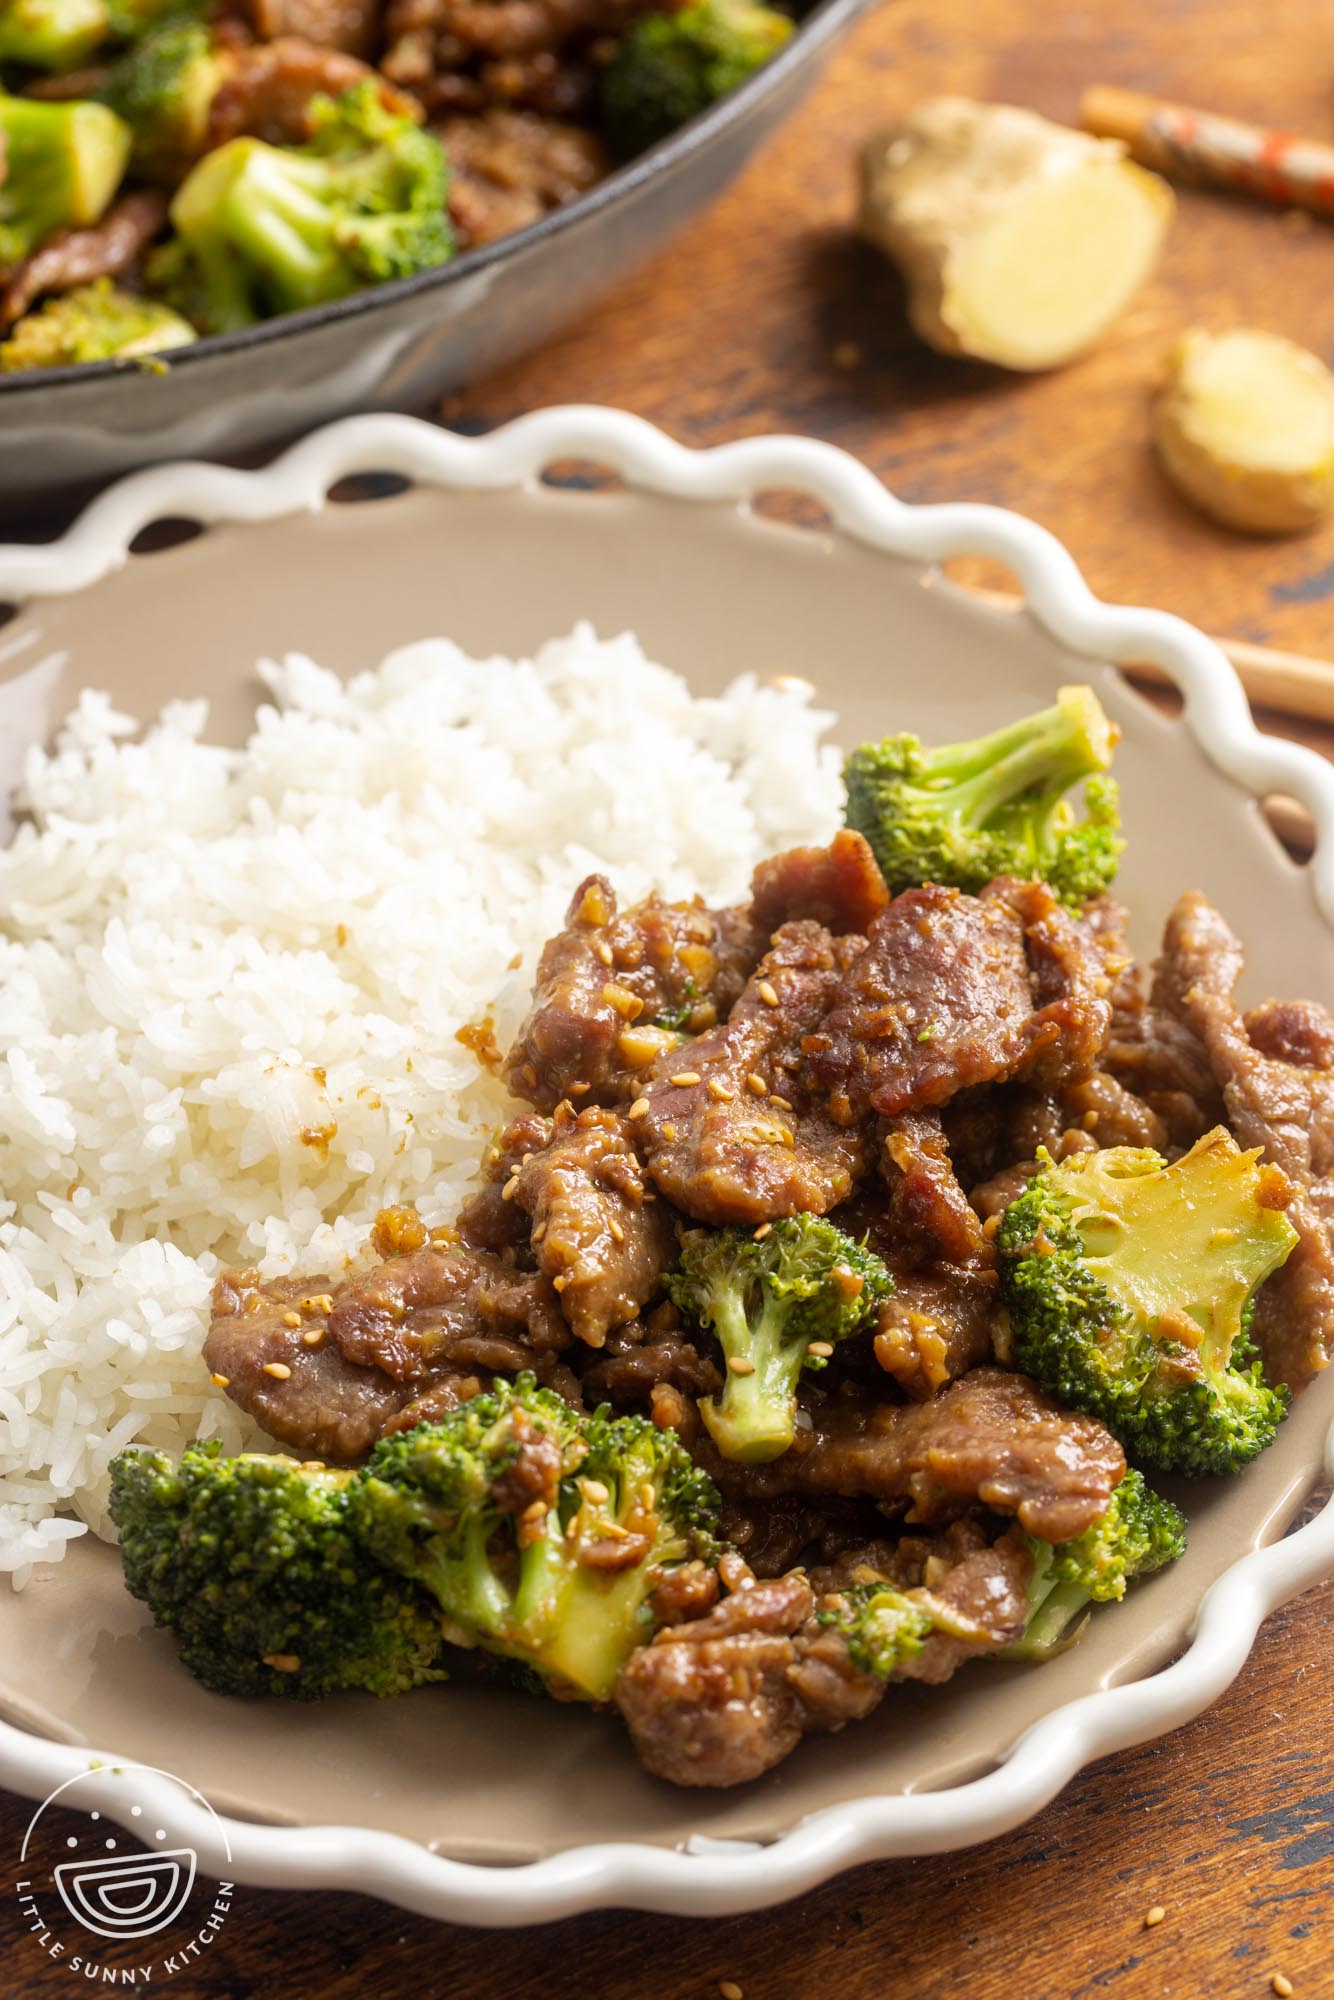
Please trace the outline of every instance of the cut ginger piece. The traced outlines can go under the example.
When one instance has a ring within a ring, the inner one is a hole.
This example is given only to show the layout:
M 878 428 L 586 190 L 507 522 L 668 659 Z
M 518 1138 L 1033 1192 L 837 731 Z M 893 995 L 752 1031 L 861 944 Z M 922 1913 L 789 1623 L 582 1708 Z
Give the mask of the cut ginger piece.
M 1216 335 L 1195 329 L 1181 338 L 1170 357 L 1168 377 L 1155 402 L 1152 423 L 1154 442 L 1166 472 L 1184 497 L 1202 511 L 1229 527 L 1257 534 L 1281 534 L 1305 530 L 1334 513 L 1334 376 L 1319 357 L 1281 336 L 1253 329 L 1236 329 Z
M 1070 130 L 1019 107 L 944 97 L 923 103 L 863 148 L 860 230 L 898 265 L 909 288 L 909 317 L 918 334 L 940 352 L 971 356 L 1015 370 L 1034 371 L 1060 366 L 1088 348 L 1129 302 L 1157 263 L 1175 203 L 1167 183 L 1128 160 L 1123 145 Z

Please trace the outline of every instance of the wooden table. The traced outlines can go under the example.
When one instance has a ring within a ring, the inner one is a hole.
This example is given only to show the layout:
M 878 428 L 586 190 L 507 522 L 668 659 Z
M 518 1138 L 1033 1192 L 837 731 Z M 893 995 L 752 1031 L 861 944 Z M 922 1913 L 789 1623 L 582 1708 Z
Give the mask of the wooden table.
M 1145 403 L 1167 342 L 1185 325 L 1260 322 L 1327 352 L 1334 344 L 1334 238 L 1325 226 L 1201 195 L 1184 195 L 1167 266 L 1097 352 L 1065 373 L 1026 381 L 931 356 L 905 330 L 897 281 L 849 232 L 852 145 L 901 105 L 942 90 L 1014 99 L 1069 119 L 1086 80 L 1116 81 L 1325 135 L 1334 123 L 1334 22 L 1323 0 L 1161 0 L 903 0 L 864 24 L 812 102 L 704 223 L 587 325 L 532 362 L 449 404 L 447 419 L 477 429 L 551 400 L 605 400 L 651 417 L 695 445 L 785 428 L 833 439 L 862 456 L 905 498 L 1002 501 L 1041 520 L 1065 540 L 1103 595 L 1168 606 L 1218 632 L 1334 657 L 1334 531 L 1300 541 L 1253 545 L 1211 529 L 1164 489 L 1145 447 Z M 1187 1731 L 1088 1773 L 1033 1825 L 981 1851 L 863 1869 L 784 1911 L 705 1925 L 619 1914 L 591 1916 L 528 1935 L 438 1928 L 364 1900 L 241 1891 L 204 1985 L 172 1980 L 174 2000 L 282 1995 L 294 2000 L 521 2000 L 709 2000 L 730 1979 L 752 2000 L 1046 2000 L 1259 2000 L 1281 1969 L 1304 2000 L 1333 1995 L 1334 1715 L 1327 1686 L 1332 1586 L 1272 1619 L 1230 1697 Z M 79 1988 L 6 1931 L 3 1992 L 50 2000 Z M 0 1854 L 15 1855 L 27 1809 L 1 1801 Z M 1142 1922 L 1154 1903 L 1167 1911 L 1155 1929 Z

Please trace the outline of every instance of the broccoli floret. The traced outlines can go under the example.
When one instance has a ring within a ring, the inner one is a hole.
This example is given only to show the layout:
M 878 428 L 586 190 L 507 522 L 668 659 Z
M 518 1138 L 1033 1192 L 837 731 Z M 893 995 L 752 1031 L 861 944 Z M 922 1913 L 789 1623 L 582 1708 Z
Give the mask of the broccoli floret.
M 133 135 L 133 163 L 140 175 L 173 187 L 206 149 L 210 111 L 215 95 L 235 62 L 227 50 L 215 46 L 210 30 L 195 20 L 172 19 L 150 32 L 111 69 L 97 95 L 128 124 Z
M 722 1456 L 738 1462 L 763 1462 L 780 1456 L 792 1444 L 795 1432 L 795 1390 L 801 1370 L 824 1368 L 832 1345 L 869 1324 L 894 1282 L 881 1260 L 826 1219 L 805 1213 L 776 1221 L 760 1238 L 742 1229 L 692 1232 L 684 1239 L 679 1269 L 665 1280 L 670 1299 L 685 1315 L 714 1331 L 728 1364 L 722 1398 L 700 1400 L 699 1411 Z
M 52 73 L 63 73 L 77 68 L 107 46 L 133 40 L 169 11 L 177 11 L 183 0 L 0 0 L 0 61 Z
M 1122 1600 L 1130 1579 L 1155 1572 L 1179 1559 L 1185 1553 L 1187 1522 L 1180 1510 L 1147 1486 L 1141 1473 L 1128 1469 L 1104 1515 L 1079 1538 L 1056 1546 L 1027 1537 L 1034 1564 L 1029 1586 L 1031 1610 L 1023 1634 L 999 1656 L 1008 1659 L 1043 1659 L 1072 1642 L 1079 1632 L 1070 1628 L 1091 1603 Z
M 48 300 L 42 307 L 21 319 L 0 347 L 0 372 L 12 372 L 118 358 L 127 359 L 150 355 L 192 343 L 197 337 L 189 324 L 164 305 L 115 288 L 108 279 Z
M 126 1585 L 174 1635 L 184 1664 L 209 1690 L 234 1695 L 274 1693 L 303 1700 L 354 1688 L 386 1696 L 444 1678 L 442 1624 L 432 1601 L 361 1548 L 350 1532 L 347 1501 L 353 1474 L 260 1454 L 224 1457 L 216 1441 L 187 1448 L 178 1465 L 158 1450 L 123 1451 L 112 1466 L 111 1515 L 119 1530 Z
M 237 138 L 203 157 L 180 186 L 169 211 L 177 234 L 149 264 L 149 283 L 205 332 L 216 333 L 244 327 L 267 315 L 300 309 L 437 265 L 452 255 L 452 239 L 444 208 L 447 186 L 446 159 L 438 140 L 411 120 L 385 110 L 374 82 L 367 80 L 334 99 L 316 97 L 308 109 L 313 138 L 303 147 L 276 147 L 254 138 Z
M 444 1418 L 380 1442 L 356 1483 L 350 1504 L 357 1531 L 378 1558 L 428 1590 L 443 1610 L 449 1635 L 519 1662 L 560 1698 L 607 1701 L 623 1661 L 654 1630 L 651 1595 L 665 1570 L 693 1558 L 714 1558 L 717 1493 L 674 1434 L 637 1417 L 613 1417 L 604 1406 L 587 1419 L 523 1374 L 512 1384 L 501 1380 Z
M 49 236 L 61 229 L 85 226 L 97 222 L 110 204 L 124 173 L 130 150 L 130 131 L 107 106 L 83 100 L 45 102 L 0 94 L 0 157 L 6 165 L 0 180 L 0 271 L 16 265 Z
M 900 1665 L 919 1654 L 937 1624 L 925 1592 L 906 1592 L 879 1578 L 850 1584 L 818 1610 L 817 1623 L 843 1633 L 850 1659 L 862 1671 L 888 1681 Z
M 1298 1236 L 1283 1210 L 1287 1181 L 1219 1126 L 1171 1166 L 1151 1150 L 1119 1148 L 1075 1154 L 1058 1166 L 1044 1155 L 1040 1171 L 1005 1212 L 999 1234 L 1003 1298 L 1010 1318 L 1014 1366 L 1033 1376 L 1065 1404 L 1101 1418 L 1134 1456 L 1157 1468 L 1191 1474 L 1230 1473 L 1270 1445 L 1289 1402 L 1287 1390 L 1268 1386 L 1247 1331 L 1256 1288 L 1285 1261 Z
M 998 874 L 1046 880 L 1064 903 L 1077 908 L 1107 888 L 1115 876 L 1120 853 L 1118 789 L 1106 775 L 1117 735 L 1092 690 L 1086 687 L 1061 688 L 1055 706 L 983 738 L 929 750 L 915 736 L 903 734 L 858 747 L 845 762 L 846 822 L 870 842 L 892 894 L 930 881 L 975 893 Z M 1080 821 L 1065 794 L 1084 779 L 1085 817 Z
M 793 33 L 793 21 L 757 0 L 694 0 L 676 11 L 644 13 L 628 27 L 602 77 L 603 126 L 612 152 L 622 160 L 639 154 L 735 88 L 782 47 Z

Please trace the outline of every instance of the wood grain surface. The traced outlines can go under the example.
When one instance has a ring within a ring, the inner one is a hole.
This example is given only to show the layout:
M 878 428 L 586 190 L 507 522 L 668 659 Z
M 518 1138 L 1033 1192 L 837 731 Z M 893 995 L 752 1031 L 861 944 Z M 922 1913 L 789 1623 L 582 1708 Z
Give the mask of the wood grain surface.
M 1329 658 L 1334 652 L 1334 531 L 1280 543 L 1245 542 L 1196 519 L 1164 488 L 1145 447 L 1145 404 L 1170 339 L 1188 324 L 1264 323 L 1322 351 L 1334 347 L 1334 235 L 1327 226 L 1217 197 L 1185 194 L 1165 268 L 1096 353 L 1064 373 L 1025 381 L 930 356 L 906 331 L 897 281 L 848 231 L 855 142 L 916 97 L 947 90 L 1016 100 L 1069 119 L 1086 82 L 1112 81 L 1329 137 L 1334 120 L 1334 18 L 1324 0 L 1081 0 L 900 0 L 864 23 L 809 104 L 703 224 L 574 335 L 448 406 L 447 421 L 477 431 L 547 401 L 605 400 L 653 418 L 696 445 L 783 428 L 831 438 L 861 455 L 904 497 L 996 500 L 1038 518 L 1064 539 L 1102 594 L 1170 607 L 1219 632 Z M 1334 1995 L 1334 1711 L 1328 1682 L 1333 1585 L 1272 1618 L 1234 1690 L 1211 1714 L 1173 1737 L 1090 1771 L 1029 1828 L 972 1853 L 864 1868 L 781 1912 L 703 1925 L 611 1912 L 525 1933 L 484 1934 L 428 1924 L 366 1900 L 241 1890 L 205 1977 L 171 1980 L 174 2000 L 367 2000 L 528 2000 L 717 2000 L 721 1980 L 760 2000 L 1262 2000 L 1278 1971 L 1304 2000 Z M 12 1913 L 0 1926 L 0 1999 L 56 2000 L 88 1984 L 43 1960 Z M 0 1799 L 0 1881 L 7 1899 L 27 1807 Z M 1293 728 L 1328 751 L 1334 731 Z

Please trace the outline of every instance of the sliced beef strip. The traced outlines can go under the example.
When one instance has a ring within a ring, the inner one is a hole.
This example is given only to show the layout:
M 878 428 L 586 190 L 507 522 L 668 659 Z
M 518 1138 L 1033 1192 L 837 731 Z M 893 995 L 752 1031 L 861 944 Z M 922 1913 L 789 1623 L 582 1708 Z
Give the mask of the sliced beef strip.
M 311 104 L 321 95 L 336 96 L 368 79 L 374 82 L 386 109 L 400 115 L 419 116 L 415 103 L 355 55 L 290 33 L 274 40 L 235 50 L 229 70 L 209 106 L 207 146 L 210 150 L 244 134 L 278 145 L 297 145 L 311 138 Z
M 816 1576 L 836 1587 L 820 1596 L 799 1570 L 768 1582 L 745 1579 L 708 1615 L 658 1632 L 652 1643 L 631 1655 L 619 1677 L 615 1697 L 641 1760 L 652 1774 L 684 1786 L 728 1786 L 752 1780 L 782 1761 L 807 1734 L 829 1734 L 869 1715 L 883 1699 L 887 1684 L 853 1663 L 842 1634 L 821 1622 L 820 1612 L 837 1610 L 840 1592 L 855 1576 L 886 1575 L 902 1589 L 919 1592 L 925 1605 L 943 1607 L 961 1633 L 932 1635 L 916 1658 L 905 1662 L 893 1679 L 943 1682 L 965 1661 L 1000 1649 L 1018 1636 L 1027 1617 L 1031 1558 L 1018 1531 L 1009 1530 L 993 1543 L 984 1528 L 970 1523 L 939 1536 L 918 1561 L 876 1544 L 864 1553 L 878 1556 L 886 1568 L 846 1560 Z
M 472 110 L 461 101 L 458 115 L 448 116 L 432 127 L 450 162 L 449 210 L 460 250 L 489 242 L 531 223 L 576 198 L 605 176 L 610 166 L 597 133 L 569 120 L 578 113 L 583 73 L 540 57 L 526 60 L 521 78 L 505 75 L 503 91 L 496 88 L 501 78 L 457 78 L 463 95 L 476 90 L 480 104 Z M 544 63 L 552 69 L 550 76 L 533 74 Z M 573 84 L 570 97 L 562 103 L 564 87 Z M 512 102 L 486 102 L 500 94 Z M 433 99 L 444 110 L 438 92 Z
M 711 912 L 701 903 L 671 905 L 654 896 L 620 916 L 610 883 L 594 874 L 576 889 L 562 930 L 546 944 L 540 958 L 531 1010 L 503 1065 L 503 1079 L 517 1095 L 550 1112 L 564 1099 L 615 1105 L 636 1097 L 656 1055 L 679 1042 L 675 1029 L 653 1026 L 661 1016 L 686 1011 L 682 1026 L 697 1034 L 727 1014 L 754 962 L 752 933 L 746 912 Z
M 943 1104 L 963 1090 L 1019 1076 L 1050 1087 L 1090 1072 L 1104 1043 L 1110 1019 L 1109 982 L 1095 938 L 1039 884 L 1001 880 L 976 897 L 935 884 L 906 891 L 870 926 L 868 949 L 854 961 L 825 1019 L 806 1041 L 807 1074 L 827 1098 L 835 1122 L 853 1124 L 871 1108 L 892 1119 L 910 1110 Z
M 206 1367 L 222 1380 L 229 1396 L 279 1442 L 332 1463 L 351 1463 L 365 1455 L 382 1433 L 443 1414 L 493 1379 L 531 1369 L 548 1385 L 577 1400 L 579 1387 L 558 1358 L 571 1339 L 546 1279 L 518 1272 L 491 1255 L 432 1245 L 409 1211 L 386 1211 L 372 1240 L 384 1261 L 336 1283 L 326 1276 L 264 1280 L 254 1271 L 224 1271 L 215 1286 L 212 1321 L 202 1350 Z
M 861 1550 L 849 1549 L 830 1565 L 809 1571 L 811 1584 L 826 1606 L 851 1584 L 873 1582 L 881 1578 L 907 1593 L 918 1593 L 928 1606 L 942 1606 L 948 1614 L 951 1630 L 932 1632 L 920 1653 L 902 1663 L 893 1679 L 940 1685 L 969 1660 L 995 1653 L 1014 1642 L 1021 1635 L 1029 1613 L 1028 1585 L 1032 1574 L 1032 1555 L 1024 1534 L 1013 1525 L 998 1534 L 997 1525 L 972 1518 L 953 1523 L 934 1537 L 904 1536 L 896 1543 L 876 1542 Z
M 1252 1333 L 1271 1377 L 1299 1390 L 1327 1365 L 1334 1350 L 1334 1067 L 1328 1066 L 1334 1019 L 1313 1003 L 1271 1003 L 1243 1018 L 1232 995 L 1243 964 L 1242 945 L 1216 910 L 1196 891 L 1180 897 L 1169 919 L 1153 987 L 1158 1000 L 1200 1040 L 1223 1098 L 1228 1122 L 1241 1146 L 1259 1146 L 1300 1190 L 1288 1212 L 1301 1237 L 1285 1265 L 1264 1284 L 1258 1298 Z M 1252 1037 L 1251 1024 L 1259 1029 L 1259 1046 Z
M 846 967 L 864 946 L 861 937 L 835 938 L 816 922 L 800 921 L 782 926 L 726 1022 L 660 1059 L 643 1095 L 638 1122 L 650 1175 L 662 1193 L 694 1220 L 711 1225 L 750 1225 L 801 1212 L 825 1213 L 848 1197 L 869 1156 L 866 1133 L 854 1125 L 835 1125 L 805 1087 L 800 1074 L 804 1039 L 821 1020 Z
M 786 923 L 798 920 L 815 921 L 837 935 L 865 933 L 874 919 L 889 906 L 889 892 L 868 843 L 860 833 L 842 829 L 827 848 L 800 847 L 761 861 L 753 874 L 751 914 L 756 931 L 766 939 Z
M 697 1349 L 677 1324 L 655 1324 L 657 1313 L 647 1322 L 635 1320 L 612 1331 L 591 1365 L 583 1367 L 581 1377 L 585 1398 L 591 1406 L 605 1399 L 618 1406 L 652 1403 L 657 1410 L 665 1405 L 654 1392 L 668 1386 L 688 1402 L 692 1418 L 695 1398 L 717 1394 L 723 1386 L 722 1374 L 712 1357 Z
M 806 1496 L 787 1496 L 776 1500 L 749 1504 L 741 1500 L 724 1498 L 720 1513 L 720 1533 L 759 1578 L 774 1578 L 800 1565 L 832 1565 L 847 1548 L 865 1549 L 886 1527 L 873 1503 L 857 1499 L 829 1498 L 816 1501 Z
M 795 1635 L 814 1613 L 814 1596 L 805 1578 L 799 1573 L 733 1591 L 707 1616 L 659 1631 L 652 1643 L 633 1651 L 618 1677 L 615 1698 L 642 1763 L 651 1774 L 681 1785 L 726 1787 L 753 1779 L 785 1758 L 802 1739 L 803 1719 L 800 1702 L 788 1678 Z
M 9 327 L 43 295 L 63 293 L 105 277 L 115 279 L 130 270 L 168 219 L 166 197 L 155 190 L 139 190 L 118 200 L 98 223 L 88 228 L 59 232 L 40 245 L 30 256 L 1 276 L 5 279 L 0 295 L 0 330 Z
M 530 1112 L 513 1120 L 489 1147 L 483 1161 L 484 1183 L 461 1208 L 455 1225 L 460 1238 L 470 1248 L 495 1252 L 523 1253 L 529 1248 L 532 1225 L 530 1216 L 514 1202 L 511 1182 L 525 1161 L 550 1143 L 552 1128 L 550 1120 Z
M 916 1524 L 943 1522 L 981 1506 L 1016 1518 L 1035 1537 L 1059 1543 L 1077 1536 L 1102 1516 L 1126 1469 L 1123 1450 L 1097 1420 L 1065 1411 L 1024 1377 L 986 1366 L 975 1369 L 928 1402 L 872 1406 L 839 1400 L 806 1412 L 810 1419 L 786 1454 L 769 1464 L 742 1466 L 724 1461 L 705 1437 L 695 1441 L 695 1455 L 727 1497 L 753 1503 L 792 1494 L 865 1496 Z
M 532 1236 L 538 1267 L 559 1295 L 562 1313 L 575 1336 L 591 1347 L 603 1347 L 610 1330 L 632 1320 L 659 1289 L 662 1275 L 675 1256 L 676 1224 L 672 1212 L 647 1183 L 632 1124 L 617 1112 L 594 1106 L 575 1114 L 558 1110 L 550 1145 L 529 1155 L 512 1184 L 512 1204 L 532 1218 Z
M 886 1192 L 886 1212 L 878 1233 L 895 1279 L 895 1291 L 878 1311 L 874 1350 L 879 1365 L 912 1400 L 926 1400 L 990 1355 L 997 1279 L 993 1246 L 957 1181 L 938 1112 L 926 1110 L 907 1113 L 888 1127 L 881 1148 L 881 1172 Z
M 378 36 L 380 8 L 377 0 L 249 0 L 248 10 L 257 39 L 266 43 L 289 37 L 368 60 L 373 57 Z

